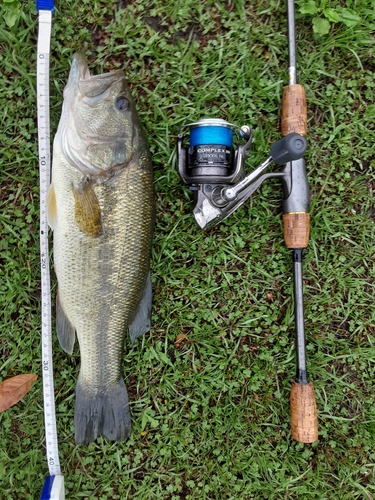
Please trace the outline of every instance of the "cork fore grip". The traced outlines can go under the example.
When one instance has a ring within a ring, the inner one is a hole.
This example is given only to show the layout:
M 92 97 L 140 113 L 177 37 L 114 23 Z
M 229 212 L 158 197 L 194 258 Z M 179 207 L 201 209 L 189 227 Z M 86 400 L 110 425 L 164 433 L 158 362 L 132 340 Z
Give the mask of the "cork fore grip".
M 290 396 L 291 431 L 293 439 L 303 443 L 311 443 L 318 440 L 318 432 L 317 411 L 316 402 L 313 384 L 311 382 L 307 384 L 299 384 L 294 381 L 292 385 Z
M 292 132 L 296 132 L 304 136 L 307 136 L 307 108 L 305 91 L 303 86 L 298 84 L 293 84 L 284 87 L 282 101 L 281 128 L 281 134 L 284 136 Z
M 283 214 L 283 218 L 284 238 L 287 248 L 291 249 L 295 249 L 306 248 L 308 245 L 310 230 L 310 214 L 307 212 L 290 212 Z

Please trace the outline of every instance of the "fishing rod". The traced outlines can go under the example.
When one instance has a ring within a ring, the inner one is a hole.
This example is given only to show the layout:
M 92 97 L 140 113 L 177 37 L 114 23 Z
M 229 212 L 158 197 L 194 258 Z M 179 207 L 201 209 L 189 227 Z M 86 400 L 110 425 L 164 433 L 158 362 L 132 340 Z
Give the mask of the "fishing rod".
M 295 333 L 296 355 L 296 377 L 291 387 L 290 400 L 291 427 L 292 437 L 298 441 L 305 443 L 311 443 L 318 439 L 317 409 L 313 384 L 308 379 L 306 364 L 306 355 L 303 299 L 302 252 L 308 245 L 310 229 L 309 198 L 309 190 L 304 158 L 293 162 L 290 167 L 293 177 L 292 190 L 287 198 L 284 192 L 283 209 L 283 224 L 285 245 L 292 251 L 294 287 Z M 297 132 L 303 136 L 307 136 L 307 112 L 306 97 L 304 87 L 297 83 L 297 72 L 294 0 L 287 0 L 288 43 L 289 63 L 289 85 L 284 88 L 282 102 L 281 135 L 286 136 L 291 132 Z
M 215 226 L 228 217 L 244 203 L 259 187 L 266 179 L 277 178 L 281 180 L 284 194 L 283 205 L 283 215 L 284 237 L 287 248 L 291 248 L 293 258 L 297 364 L 297 375 L 291 390 L 291 419 L 292 437 L 301 442 L 314 442 L 317 438 L 316 406 L 313 386 L 307 379 L 303 308 L 302 269 L 302 249 L 307 246 L 309 235 L 309 187 L 303 158 L 307 147 L 306 137 L 306 101 L 303 87 L 296 82 L 296 57 L 294 15 L 294 2 L 288 0 L 289 85 L 284 89 L 282 111 L 282 139 L 273 144 L 268 158 L 249 174 L 245 175 L 245 161 L 250 152 L 253 134 L 251 128 L 246 125 L 239 127 L 221 119 L 213 118 L 206 118 L 184 125 L 178 135 L 177 148 L 178 170 L 183 181 L 194 194 L 195 204 L 193 211 L 194 218 L 201 229 L 208 229 Z M 264 172 L 272 163 L 282 167 L 276 172 Z

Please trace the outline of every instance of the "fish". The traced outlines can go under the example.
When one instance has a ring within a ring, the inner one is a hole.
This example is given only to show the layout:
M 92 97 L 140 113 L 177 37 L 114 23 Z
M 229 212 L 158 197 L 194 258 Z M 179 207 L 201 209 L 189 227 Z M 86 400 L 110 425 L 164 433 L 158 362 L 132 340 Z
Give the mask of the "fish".
M 73 58 L 67 84 L 64 90 L 62 112 L 53 144 L 53 156 L 51 180 L 47 195 L 47 218 L 53 233 L 53 256 L 58 288 L 56 302 L 56 333 L 62 349 L 72 355 L 76 336 L 80 352 L 80 369 L 76 385 L 74 417 L 75 443 L 84 445 L 96 440 L 101 435 L 112 441 L 125 441 L 131 433 L 131 421 L 128 394 L 122 373 L 124 340 L 127 329 L 132 345 L 137 338 L 151 329 L 152 290 L 150 272 L 150 258 L 155 217 L 155 200 L 151 157 L 145 133 L 142 127 L 131 92 L 122 69 L 92 76 L 84 55 L 77 52 Z

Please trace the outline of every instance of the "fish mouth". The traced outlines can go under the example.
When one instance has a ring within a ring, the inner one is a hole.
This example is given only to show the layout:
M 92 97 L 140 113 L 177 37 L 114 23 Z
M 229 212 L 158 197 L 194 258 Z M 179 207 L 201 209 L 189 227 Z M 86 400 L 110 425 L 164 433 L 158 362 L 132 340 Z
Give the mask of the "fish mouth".
M 85 56 L 82 52 L 76 52 L 73 57 L 68 82 L 64 91 L 64 98 L 70 95 L 78 97 L 79 93 L 84 96 L 89 97 L 96 97 L 109 90 L 110 87 L 120 79 L 126 80 L 123 70 L 118 70 L 96 75 L 91 75 Z
M 79 53 L 74 54 L 72 64 L 72 69 L 74 65 L 75 66 L 77 67 L 79 76 L 79 80 L 82 80 L 89 79 L 91 75 L 90 76 L 90 71 L 85 57 L 83 53 L 81 52 L 77 52 Z

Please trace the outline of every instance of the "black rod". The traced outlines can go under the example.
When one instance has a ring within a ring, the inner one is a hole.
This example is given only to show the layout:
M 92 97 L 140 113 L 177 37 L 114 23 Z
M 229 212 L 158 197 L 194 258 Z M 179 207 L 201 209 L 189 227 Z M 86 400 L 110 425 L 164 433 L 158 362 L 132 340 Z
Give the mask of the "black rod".
M 287 0 L 287 12 L 288 34 L 288 43 L 289 65 L 289 84 L 296 84 L 297 82 L 296 52 L 295 27 L 295 11 L 294 0 Z
M 294 285 L 295 319 L 296 363 L 297 363 L 296 374 L 296 382 L 302 384 L 307 384 L 308 382 L 306 363 L 305 334 L 304 323 L 303 291 L 302 270 L 302 249 L 295 249 L 292 251 L 293 265 Z

